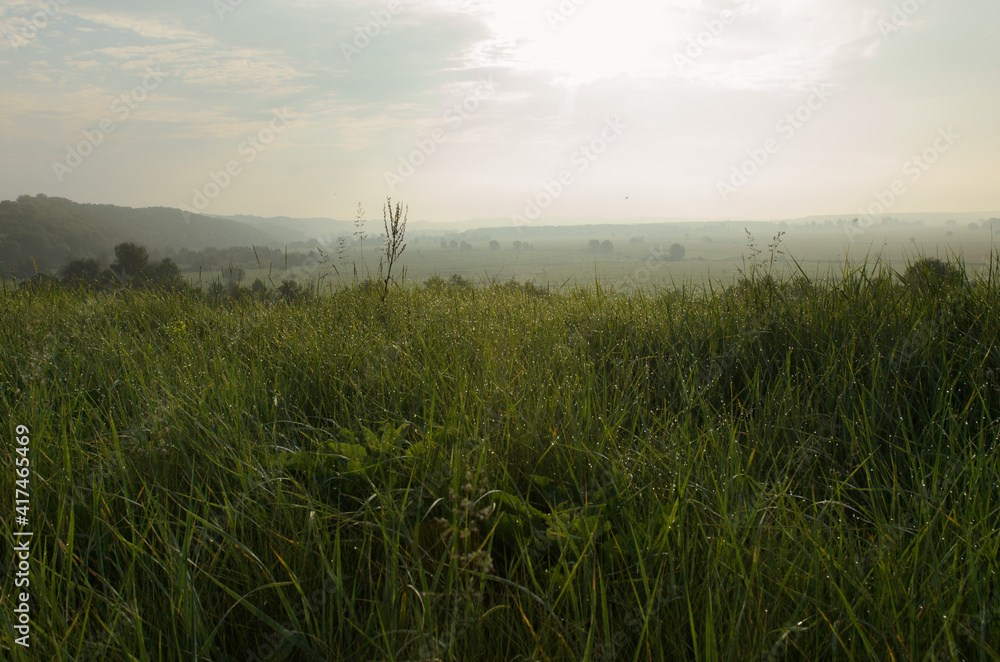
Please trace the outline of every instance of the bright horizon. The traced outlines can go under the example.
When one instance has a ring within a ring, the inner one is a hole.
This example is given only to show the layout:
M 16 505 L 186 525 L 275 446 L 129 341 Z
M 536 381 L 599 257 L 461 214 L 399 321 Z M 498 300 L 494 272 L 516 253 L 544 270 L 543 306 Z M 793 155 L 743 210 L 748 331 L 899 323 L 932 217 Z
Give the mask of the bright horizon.
M 9 0 L 0 7 L 0 125 L 6 144 L 0 155 L 0 200 L 38 192 L 85 202 L 139 207 L 164 206 L 221 215 L 353 218 L 359 200 L 373 218 L 387 195 L 410 206 L 411 217 L 439 222 L 494 217 L 542 225 L 551 219 L 732 218 L 765 220 L 827 214 L 965 212 L 1000 209 L 1000 190 L 994 174 L 1000 134 L 993 112 L 1000 100 L 995 62 L 1000 61 L 1000 4 L 979 0 L 954 6 L 932 0 L 834 0 L 517 1 L 459 0 L 348 2 L 245 0 L 182 0 L 165 11 L 115 0 Z

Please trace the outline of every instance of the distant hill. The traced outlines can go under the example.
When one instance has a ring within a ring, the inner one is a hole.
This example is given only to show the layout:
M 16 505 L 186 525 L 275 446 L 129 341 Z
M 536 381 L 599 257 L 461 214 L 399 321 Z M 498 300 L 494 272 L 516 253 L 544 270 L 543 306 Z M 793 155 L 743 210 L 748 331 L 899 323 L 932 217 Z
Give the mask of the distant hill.
M 327 218 L 295 218 L 282 216 L 276 217 L 263 217 L 241 214 L 226 216 L 211 216 L 216 218 L 233 220 L 281 238 L 287 242 L 316 240 L 328 244 L 335 242 L 337 237 L 342 236 L 349 237 L 355 231 L 354 222 Z M 381 229 L 383 220 L 379 219 L 377 228 Z
M 67 199 L 42 195 L 20 195 L 16 201 L 0 200 L 0 273 L 14 272 L 19 277 L 33 273 L 36 265 L 42 271 L 55 271 L 74 258 L 98 257 L 106 266 L 113 258 L 113 246 L 123 242 L 134 242 L 146 246 L 153 254 L 252 246 L 305 251 L 316 245 L 333 244 L 337 237 L 353 238 L 355 222 L 325 218 L 260 217 L 248 215 L 218 216 L 187 214 L 178 209 L 157 207 L 139 209 L 105 204 L 80 204 Z M 745 227 L 762 237 L 773 228 L 791 226 L 815 228 L 848 222 L 858 214 L 845 214 L 767 221 L 632 218 L 626 219 L 542 218 L 517 227 L 509 218 L 482 218 L 453 223 L 446 223 L 417 219 L 408 224 L 408 237 L 431 236 L 459 237 L 470 240 L 563 238 L 579 236 L 621 239 L 628 237 L 661 237 L 673 239 L 686 233 L 699 237 L 710 232 L 734 232 L 742 239 Z M 948 224 L 961 228 L 977 225 L 1000 225 L 999 212 L 959 213 L 900 213 L 889 219 L 879 218 L 879 224 Z M 366 233 L 374 240 L 382 230 L 383 218 L 368 219 Z
M 43 271 L 56 270 L 71 259 L 82 257 L 102 258 L 106 262 L 113 254 L 113 246 L 130 240 L 152 249 L 184 249 L 200 250 L 208 246 L 227 247 L 236 245 L 281 246 L 288 238 L 254 226 L 228 219 L 183 213 L 177 209 L 157 207 L 139 209 L 101 204 L 80 204 L 67 199 L 40 194 L 36 196 L 22 195 L 15 201 L 8 200 L 0 201 L 0 269 L 6 274 L 12 269 L 19 274 L 34 270 L 33 259 Z

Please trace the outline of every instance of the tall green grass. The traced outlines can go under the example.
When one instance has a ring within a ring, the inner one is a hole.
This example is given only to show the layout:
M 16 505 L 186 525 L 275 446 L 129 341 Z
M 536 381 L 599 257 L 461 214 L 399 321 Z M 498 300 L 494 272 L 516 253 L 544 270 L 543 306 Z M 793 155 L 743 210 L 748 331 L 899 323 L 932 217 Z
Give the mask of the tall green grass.
M 837 278 L 777 280 L 754 269 L 738 285 L 613 292 L 598 285 L 553 291 L 499 285 L 400 287 L 381 304 L 378 291 L 358 285 L 291 305 L 242 301 L 228 305 L 180 294 L 5 290 L 0 307 L 0 409 L 9 429 L 24 424 L 32 431 L 32 645 L 30 656 L 12 643 L 13 581 L 0 586 L 3 656 L 19 660 L 497 660 L 1000 659 L 998 436 L 1000 432 L 1000 256 L 967 283 L 902 281 L 881 263 L 846 268 Z M 14 498 L 13 444 L 6 443 L 0 493 Z M 10 527 L 5 527 L 5 560 L 12 565 Z

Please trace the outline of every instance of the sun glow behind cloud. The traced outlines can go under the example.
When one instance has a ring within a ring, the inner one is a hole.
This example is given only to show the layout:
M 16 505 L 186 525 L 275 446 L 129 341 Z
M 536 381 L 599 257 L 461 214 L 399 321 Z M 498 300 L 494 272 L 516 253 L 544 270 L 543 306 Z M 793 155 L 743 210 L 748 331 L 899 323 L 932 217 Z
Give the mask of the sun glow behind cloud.
M 648 0 L 615 3 L 585 0 L 539 3 L 528 0 L 488 3 L 445 0 L 434 5 L 438 10 L 475 15 L 487 26 L 490 37 L 473 45 L 458 56 L 466 67 L 498 66 L 524 72 L 548 72 L 555 83 L 571 86 L 622 76 L 672 79 L 686 85 L 701 84 L 733 88 L 769 87 L 790 85 L 802 87 L 835 70 L 842 62 L 867 57 L 879 40 L 874 20 L 878 10 L 859 0 L 802 0 L 778 2 L 735 0 L 659 2 Z
M 663 75 L 673 62 L 664 62 L 663 51 L 677 27 L 671 25 L 667 6 L 662 3 L 644 0 L 623 6 L 610 3 L 582 2 L 579 7 L 569 2 L 543 10 L 541 5 L 527 1 L 505 3 L 487 22 L 493 34 L 496 46 L 511 45 L 517 48 L 496 50 L 506 56 L 491 63 L 524 71 L 551 72 L 558 81 L 568 85 L 586 83 L 623 74 L 631 76 Z M 572 13 L 563 11 L 560 7 L 573 7 Z

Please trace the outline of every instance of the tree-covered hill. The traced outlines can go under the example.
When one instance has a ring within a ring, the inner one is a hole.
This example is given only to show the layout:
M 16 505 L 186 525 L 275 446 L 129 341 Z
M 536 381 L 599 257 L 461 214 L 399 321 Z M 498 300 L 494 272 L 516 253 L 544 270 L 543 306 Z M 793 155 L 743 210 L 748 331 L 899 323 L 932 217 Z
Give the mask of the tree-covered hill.
M 207 246 L 254 245 L 280 245 L 280 240 L 264 230 L 230 220 L 183 213 L 177 209 L 158 207 L 138 209 L 105 204 L 80 204 L 67 199 L 40 194 L 36 196 L 22 195 L 15 201 L 8 200 L 0 201 L 0 268 L 5 274 L 11 270 L 20 275 L 34 271 L 33 259 L 41 270 L 55 270 L 74 258 L 108 258 L 114 246 L 124 241 L 136 242 L 155 250 L 171 248 L 199 250 Z

